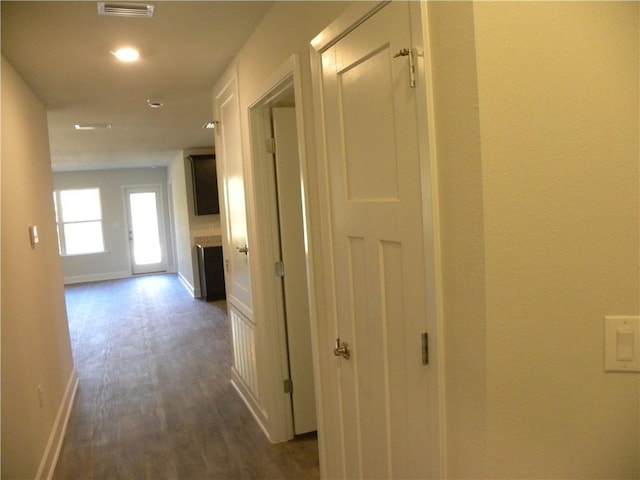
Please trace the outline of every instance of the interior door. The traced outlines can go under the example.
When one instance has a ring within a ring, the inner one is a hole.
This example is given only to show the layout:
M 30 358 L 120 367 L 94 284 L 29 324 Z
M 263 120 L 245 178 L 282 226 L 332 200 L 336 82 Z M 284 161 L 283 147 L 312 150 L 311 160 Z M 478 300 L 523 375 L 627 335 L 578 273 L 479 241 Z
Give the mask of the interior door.
M 242 148 L 241 139 L 240 110 L 236 84 L 233 79 L 215 99 L 215 109 L 219 120 L 217 132 L 216 145 L 223 171 L 221 176 L 223 193 L 225 198 L 224 207 L 224 216 L 226 241 L 229 248 L 225 253 L 227 264 L 225 265 L 228 296 L 231 302 L 242 310 L 245 315 L 250 315 L 252 310 L 252 302 L 251 279 L 249 261 L 250 249 L 247 232 Z
M 160 186 L 147 186 L 143 187 L 125 187 L 130 248 L 133 274 L 138 274 L 162 272 L 167 270 L 167 258 L 166 237 L 164 229 L 164 217 L 162 205 L 162 191 Z
M 416 91 L 411 87 L 408 56 L 394 56 L 403 49 L 412 49 L 409 2 L 392 2 L 322 53 L 321 65 L 325 139 L 329 183 L 331 239 L 334 256 L 334 291 L 337 313 L 337 333 L 344 353 L 347 349 L 350 357 L 342 356 L 335 362 L 344 450 L 344 475 L 348 478 L 427 478 L 428 439 L 427 368 L 422 361 L 422 333 L 426 331 L 426 285 L 420 160 L 418 143 Z
M 281 255 L 284 266 L 283 286 L 290 374 L 293 385 L 292 400 L 294 430 L 295 434 L 301 434 L 317 430 L 316 418 L 313 367 L 311 351 L 311 341 L 309 303 L 307 286 L 302 205 L 295 108 L 281 108 L 271 109 L 275 150 L 274 156 L 276 177 Z

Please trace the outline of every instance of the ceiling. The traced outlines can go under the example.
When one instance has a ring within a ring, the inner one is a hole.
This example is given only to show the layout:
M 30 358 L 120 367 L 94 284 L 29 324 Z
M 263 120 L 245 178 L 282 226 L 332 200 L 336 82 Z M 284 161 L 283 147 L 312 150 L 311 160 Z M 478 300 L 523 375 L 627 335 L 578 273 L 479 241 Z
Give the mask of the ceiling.
M 128 18 L 98 15 L 97 2 L 74 1 L 44 2 L 3 0 L 1 4 L 1 54 L 11 63 L 47 109 L 53 171 L 63 171 L 167 165 L 181 149 L 213 146 L 213 131 L 201 128 L 205 122 L 212 120 L 212 87 L 273 4 L 266 1 L 156 1 L 154 18 Z M 141 60 L 129 64 L 118 61 L 110 52 L 122 46 L 133 46 L 140 51 Z M 102 130 L 75 130 L 74 124 L 97 123 L 111 124 L 111 128 Z M 147 99 L 161 100 L 163 107 L 155 109 L 147 105 Z

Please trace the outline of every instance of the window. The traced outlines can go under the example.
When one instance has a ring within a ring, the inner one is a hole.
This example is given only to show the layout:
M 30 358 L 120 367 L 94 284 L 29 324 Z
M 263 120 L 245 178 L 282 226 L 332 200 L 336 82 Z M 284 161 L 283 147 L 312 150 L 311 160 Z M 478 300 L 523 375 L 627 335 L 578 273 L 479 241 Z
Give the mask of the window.
M 54 198 L 60 255 L 77 255 L 104 252 L 104 248 L 100 194 L 100 190 L 96 188 L 90 189 L 64 190 L 54 191 Z

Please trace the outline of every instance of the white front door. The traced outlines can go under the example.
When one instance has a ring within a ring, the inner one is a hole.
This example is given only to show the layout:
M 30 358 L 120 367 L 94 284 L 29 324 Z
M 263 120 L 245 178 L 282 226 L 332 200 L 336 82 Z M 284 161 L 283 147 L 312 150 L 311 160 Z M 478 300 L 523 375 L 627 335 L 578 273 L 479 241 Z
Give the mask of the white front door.
M 130 248 L 133 274 L 138 274 L 162 272 L 167 270 L 166 238 L 164 228 L 161 188 L 160 186 L 146 186 L 144 187 L 125 187 Z
M 418 135 L 416 89 L 410 86 L 408 56 L 393 57 L 403 49 L 412 49 L 410 7 L 407 2 L 392 2 L 323 52 L 320 69 L 329 198 L 331 241 L 333 253 L 333 286 L 337 317 L 335 335 L 350 353 L 349 358 L 338 357 L 333 365 L 338 392 L 340 435 L 327 441 L 341 440 L 343 444 L 343 476 L 347 478 L 386 479 L 428 478 L 434 466 L 429 466 L 430 434 L 428 392 L 429 367 L 423 364 L 423 333 L 427 331 L 427 292 L 424 236 L 422 179 Z
M 307 279 L 299 163 L 295 108 L 272 108 L 273 133 L 275 142 L 275 166 L 281 254 L 284 267 L 283 286 L 290 376 L 293 384 L 292 399 L 293 421 L 295 435 L 317 430 L 310 325 L 309 302 L 307 290 Z

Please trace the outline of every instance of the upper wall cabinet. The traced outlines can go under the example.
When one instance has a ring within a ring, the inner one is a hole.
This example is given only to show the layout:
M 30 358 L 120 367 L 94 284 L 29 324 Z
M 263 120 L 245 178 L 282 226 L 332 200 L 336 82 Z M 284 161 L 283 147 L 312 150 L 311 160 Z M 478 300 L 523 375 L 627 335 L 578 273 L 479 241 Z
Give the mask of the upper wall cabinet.
M 202 215 L 219 214 L 220 210 L 219 205 L 215 155 L 210 154 L 208 155 L 190 155 L 189 157 L 192 168 L 195 214 Z

